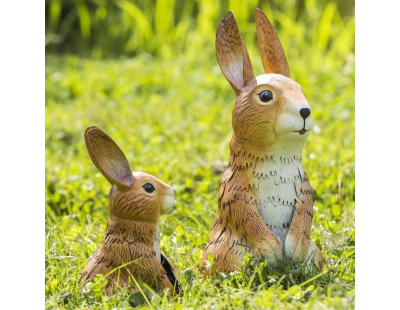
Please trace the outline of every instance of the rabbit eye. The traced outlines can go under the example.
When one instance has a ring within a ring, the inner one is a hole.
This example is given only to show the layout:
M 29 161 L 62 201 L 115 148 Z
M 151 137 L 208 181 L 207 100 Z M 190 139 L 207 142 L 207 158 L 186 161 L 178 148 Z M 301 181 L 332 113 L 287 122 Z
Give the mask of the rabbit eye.
M 143 185 L 144 190 L 148 193 L 151 193 L 155 191 L 155 189 L 153 185 L 149 183 L 147 183 Z
M 264 91 L 263 91 L 258 94 L 261 101 L 264 102 L 268 102 L 272 100 L 273 99 L 273 95 L 271 91 L 270 90 L 266 90 Z

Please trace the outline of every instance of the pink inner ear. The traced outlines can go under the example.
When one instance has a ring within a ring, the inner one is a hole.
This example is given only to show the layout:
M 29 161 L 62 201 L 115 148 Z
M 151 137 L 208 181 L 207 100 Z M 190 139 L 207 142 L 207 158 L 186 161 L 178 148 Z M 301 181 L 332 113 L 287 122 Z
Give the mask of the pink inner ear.
M 132 177 L 130 173 L 130 176 L 123 177 L 122 179 L 122 183 L 126 184 L 130 186 L 132 185 Z
M 226 70 L 225 70 L 228 80 L 235 85 L 238 89 L 239 90 L 244 87 L 243 74 L 243 59 L 242 55 L 238 55 L 238 57 L 235 61 L 230 63 Z

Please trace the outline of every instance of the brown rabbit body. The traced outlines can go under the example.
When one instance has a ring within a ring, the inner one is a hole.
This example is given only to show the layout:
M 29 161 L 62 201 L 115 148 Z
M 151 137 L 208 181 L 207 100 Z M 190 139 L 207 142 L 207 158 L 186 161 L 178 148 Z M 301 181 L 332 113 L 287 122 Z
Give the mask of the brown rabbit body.
M 294 266 L 306 262 L 306 271 L 317 272 L 322 269 L 322 256 L 320 251 L 310 238 L 310 232 L 313 213 L 313 194 L 309 181 L 302 168 L 302 151 L 304 143 L 313 125 L 310 107 L 299 84 L 290 79 L 289 69 L 284 52 L 271 24 L 261 10 L 255 9 L 258 39 L 265 73 L 255 78 L 249 56 L 232 12 L 228 13 L 218 26 L 216 40 L 217 57 L 222 71 L 237 95 L 232 114 L 232 126 L 234 131 L 230 146 L 230 157 L 228 166 L 221 179 L 219 195 L 219 205 L 210 236 L 201 261 L 201 268 L 207 274 L 216 272 L 230 272 L 236 270 L 240 265 L 246 252 L 265 257 L 271 267 L 275 267 L 280 261 Z M 213 257 L 214 263 L 211 271 L 204 267 L 210 253 Z
M 160 214 L 173 207 L 175 202 L 173 188 L 151 175 L 141 172 L 132 172 L 124 154 L 109 136 L 97 127 L 89 127 L 85 133 L 85 139 L 89 154 L 94 164 L 107 179 L 113 184 L 109 196 L 109 217 L 103 242 L 82 273 L 81 278 L 81 283 L 91 282 L 99 273 L 107 276 L 108 282 L 106 289 L 108 295 L 113 294 L 118 286 L 122 287 L 132 283 L 134 292 L 138 290 L 133 279 L 147 284 L 159 290 L 169 290 L 170 294 L 175 294 L 174 285 L 178 285 L 173 267 L 166 257 L 160 252 L 159 233 L 159 220 Z

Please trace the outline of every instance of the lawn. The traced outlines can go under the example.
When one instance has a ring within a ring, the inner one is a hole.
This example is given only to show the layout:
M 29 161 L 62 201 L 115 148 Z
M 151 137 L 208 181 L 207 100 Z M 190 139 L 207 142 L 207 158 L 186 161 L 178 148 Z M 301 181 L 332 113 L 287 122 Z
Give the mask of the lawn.
M 302 85 L 312 109 L 315 126 L 304 147 L 303 166 L 309 178 L 315 194 L 314 216 L 311 236 L 321 250 L 326 260 L 323 273 L 310 281 L 294 270 L 287 269 L 281 272 L 268 271 L 264 263 L 251 264 L 242 272 L 205 279 L 199 271 L 200 258 L 208 237 L 217 206 L 219 182 L 229 157 L 229 143 L 231 136 L 231 111 L 235 96 L 220 70 L 214 55 L 213 35 L 201 46 L 194 37 L 191 48 L 164 55 L 142 52 L 130 57 L 99 59 L 78 56 L 48 54 L 46 58 L 46 208 L 45 298 L 47 308 L 105 308 L 128 307 L 130 294 L 126 288 L 112 297 L 106 297 L 101 288 L 105 281 L 100 277 L 95 284 L 83 288 L 79 286 L 80 274 L 101 242 L 107 222 L 107 197 L 111 186 L 92 164 L 84 143 L 83 134 L 88 126 L 95 125 L 106 131 L 124 151 L 134 171 L 145 171 L 172 185 L 176 192 L 177 203 L 173 212 L 161 218 L 161 248 L 177 266 L 183 289 L 182 295 L 174 299 L 156 296 L 144 301 L 142 308 L 184 308 L 335 309 L 354 308 L 355 296 L 355 205 L 354 64 L 354 19 L 329 30 L 321 27 L 330 23 L 322 20 L 319 31 L 326 30 L 330 36 L 326 42 L 317 35 L 309 40 L 301 36 L 301 28 L 297 36 L 284 28 L 278 33 L 286 51 L 293 78 Z M 261 74 L 262 66 L 256 46 L 250 44 L 249 49 L 256 75 Z

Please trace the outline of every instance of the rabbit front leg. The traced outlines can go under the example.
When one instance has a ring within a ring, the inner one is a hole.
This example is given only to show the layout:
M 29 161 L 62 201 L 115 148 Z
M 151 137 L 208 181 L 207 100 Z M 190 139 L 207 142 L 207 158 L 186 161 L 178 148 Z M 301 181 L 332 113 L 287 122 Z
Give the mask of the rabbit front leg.
M 230 226 L 236 231 L 236 235 L 245 239 L 253 246 L 255 254 L 260 254 L 264 256 L 271 267 L 276 267 L 279 261 L 283 261 L 283 256 L 281 244 L 269 229 L 261 217 L 254 202 L 246 203 L 244 199 L 239 199 L 229 207 L 230 215 Z
M 313 195 L 311 186 L 306 175 L 304 176 L 301 188 L 301 195 L 295 207 L 294 215 L 291 224 L 290 229 L 285 241 L 285 257 L 290 264 L 295 265 L 303 263 L 307 260 L 306 262 L 313 261 L 317 267 L 317 271 L 322 269 L 322 255 L 320 251 L 310 238 L 310 233 L 313 214 Z

